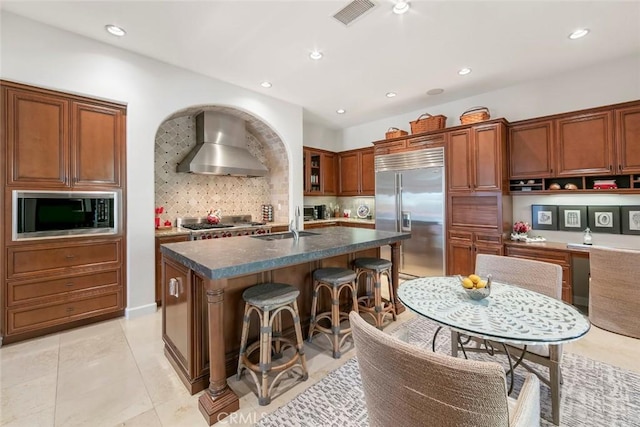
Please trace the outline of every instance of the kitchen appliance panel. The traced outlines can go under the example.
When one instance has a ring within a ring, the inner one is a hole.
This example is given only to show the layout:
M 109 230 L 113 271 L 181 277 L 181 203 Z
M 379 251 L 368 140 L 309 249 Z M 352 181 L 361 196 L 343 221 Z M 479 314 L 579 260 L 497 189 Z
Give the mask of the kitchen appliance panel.
M 445 271 L 445 248 L 444 244 L 445 228 L 444 158 L 442 148 L 421 150 L 422 153 L 407 155 L 399 154 L 380 156 L 376 164 L 376 229 L 390 231 L 411 231 L 411 238 L 402 242 L 399 270 L 401 274 L 408 276 L 434 276 L 443 275 Z M 390 248 L 385 247 L 380 250 L 383 258 L 390 259 Z

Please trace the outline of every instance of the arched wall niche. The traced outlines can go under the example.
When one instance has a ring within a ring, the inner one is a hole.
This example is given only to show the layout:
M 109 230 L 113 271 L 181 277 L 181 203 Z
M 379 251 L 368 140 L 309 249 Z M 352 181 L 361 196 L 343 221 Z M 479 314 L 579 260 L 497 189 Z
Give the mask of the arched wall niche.
M 177 217 L 204 217 L 210 209 L 220 209 L 223 216 L 246 214 L 251 214 L 254 220 L 262 220 L 261 205 L 266 204 L 274 205 L 274 222 L 288 223 L 289 187 L 289 160 L 286 148 L 280 137 L 267 123 L 247 112 L 231 107 L 211 105 L 189 107 L 174 113 L 161 123 L 156 134 L 154 163 L 155 179 L 155 206 L 165 208 L 160 222 L 170 221 L 174 224 Z M 195 116 L 203 111 L 216 111 L 242 118 L 246 122 L 248 150 L 268 168 L 269 174 L 265 177 L 248 178 L 243 177 L 203 175 L 176 172 L 176 166 L 196 144 L 195 133 Z

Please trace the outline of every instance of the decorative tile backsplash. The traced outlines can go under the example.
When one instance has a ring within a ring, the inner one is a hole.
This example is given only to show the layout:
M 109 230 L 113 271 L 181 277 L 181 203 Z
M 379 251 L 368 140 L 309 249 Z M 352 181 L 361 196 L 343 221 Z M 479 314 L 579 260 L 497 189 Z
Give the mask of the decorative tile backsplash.
M 220 209 L 223 217 L 229 215 L 251 214 L 254 220 L 262 220 L 261 204 L 270 204 L 274 205 L 274 222 L 287 222 L 288 218 L 289 163 L 284 145 L 276 133 L 261 121 L 243 112 L 222 107 L 200 107 L 183 111 L 181 116 L 174 116 L 161 124 L 156 135 L 155 144 L 155 206 L 164 206 L 164 212 L 161 216 L 162 222 L 169 220 L 175 223 L 176 217 L 204 217 L 210 209 Z M 221 111 L 241 117 L 247 121 L 247 144 L 249 152 L 269 169 L 269 176 L 252 178 L 242 177 L 204 175 L 176 172 L 176 166 L 196 144 L 195 125 L 195 115 L 204 109 Z M 278 203 L 282 206 L 282 210 L 277 210 Z

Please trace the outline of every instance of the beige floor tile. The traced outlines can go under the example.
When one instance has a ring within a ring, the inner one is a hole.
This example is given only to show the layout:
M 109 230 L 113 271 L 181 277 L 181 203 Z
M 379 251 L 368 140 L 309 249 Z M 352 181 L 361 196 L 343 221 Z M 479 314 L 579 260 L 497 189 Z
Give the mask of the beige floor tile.
M 155 408 L 159 418 L 163 426 L 180 427 L 206 427 L 208 425 L 198 408 L 198 399 L 199 393 L 193 396 L 180 397 L 170 400 L 156 406 Z
M 178 397 L 188 397 L 189 393 L 178 376 L 173 368 L 162 354 L 164 360 L 160 360 L 154 363 L 150 362 L 138 363 L 139 369 L 146 388 L 153 404 L 157 405 Z
M 147 411 L 132 418 L 116 425 L 119 427 L 162 427 L 160 420 L 155 410 L 156 409 L 152 409 Z
M 54 427 L 54 412 L 55 410 L 54 405 L 43 410 L 36 412 L 32 412 L 28 414 L 24 417 L 18 418 L 14 420 L 7 423 L 0 423 L 4 427 Z
M 52 374 L 41 377 L 12 386 L 0 388 L 0 424 L 4 425 L 5 423 L 14 422 L 17 420 L 24 419 L 28 416 L 40 412 L 47 411 L 55 407 L 56 386 L 57 374 Z
M 71 389 L 58 389 L 58 398 L 56 402 L 56 412 L 55 416 L 56 426 L 111 426 L 136 416 L 153 408 L 152 403 L 141 376 L 137 370 L 133 371 L 124 371 L 120 376 L 110 378 L 105 384 L 93 390 Z
M 0 353 L 0 387 L 8 387 L 33 380 L 45 376 L 57 374 L 58 367 L 59 345 L 54 345 L 36 346 L 37 349 L 30 349 L 25 346 L 20 346 L 25 350 L 22 354 L 15 352 L 4 352 Z
M 121 330 L 101 330 L 93 335 L 86 335 L 82 338 L 75 337 L 71 339 L 62 335 L 59 356 L 59 367 L 61 370 L 72 369 L 77 366 L 88 364 L 95 360 L 107 357 L 124 357 L 131 352 L 124 335 Z M 114 324 L 119 328 L 119 323 Z

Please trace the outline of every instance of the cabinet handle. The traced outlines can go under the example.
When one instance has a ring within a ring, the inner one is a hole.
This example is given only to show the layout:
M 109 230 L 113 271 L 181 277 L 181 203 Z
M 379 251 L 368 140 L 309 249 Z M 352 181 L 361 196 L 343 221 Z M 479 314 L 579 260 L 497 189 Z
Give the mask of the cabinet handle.
M 618 171 L 621 172 L 622 172 L 622 166 L 620 163 L 618 167 L 619 168 Z
M 67 259 L 71 259 L 75 258 L 75 255 L 65 255 L 66 260 Z
M 67 307 L 66 310 L 68 313 L 72 312 L 74 311 L 74 307 Z
M 609 165 L 609 171 L 612 171 L 612 165 Z
M 74 286 L 74 283 L 72 282 L 68 283 L 65 284 L 66 287 L 70 287 Z
M 553 172 L 553 168 L 552 169 L 551 167 L 550 172 L 552 175 L 554 171 Z
M 169 295 L 177 298 L 179 297 L 180 289 L 180 282 L 178 278 L 171 278 L 169 281 Z

